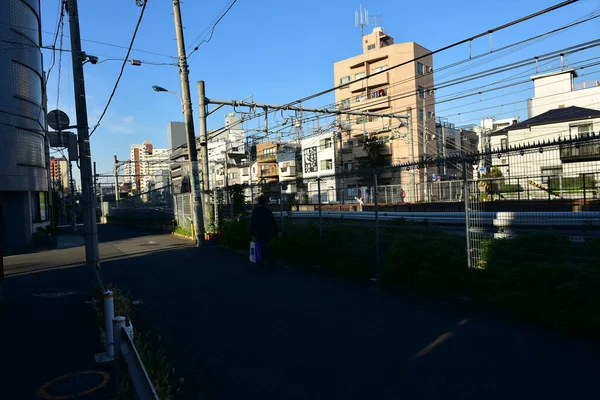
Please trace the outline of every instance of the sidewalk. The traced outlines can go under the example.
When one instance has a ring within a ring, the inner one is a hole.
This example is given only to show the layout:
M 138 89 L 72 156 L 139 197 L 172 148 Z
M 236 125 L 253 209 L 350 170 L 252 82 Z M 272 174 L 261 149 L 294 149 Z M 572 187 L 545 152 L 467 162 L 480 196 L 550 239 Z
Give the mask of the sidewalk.
M 85 302 L 90 301 L 88 274 L 85 266 L 51 270 L 8 276 L 4 282 L 4 303 L 0 311 L 0 351 L 2 362 L 0 369 L 0 399 L 52 399 L 77 397 L 83 399 L 112 399 L 112 364 L 95 364 L 94 354 L 102 351 L 99 340 L 95 314 L 91 305 Z M 79 259 L 80 248 L 63 250 L 73 255 L 66 254 L 64 258 Z M 21 261 L 28 264 L 27 255 L 10 257 L 10 263 Z M 40 252 L 38 256 L 51 252 Z

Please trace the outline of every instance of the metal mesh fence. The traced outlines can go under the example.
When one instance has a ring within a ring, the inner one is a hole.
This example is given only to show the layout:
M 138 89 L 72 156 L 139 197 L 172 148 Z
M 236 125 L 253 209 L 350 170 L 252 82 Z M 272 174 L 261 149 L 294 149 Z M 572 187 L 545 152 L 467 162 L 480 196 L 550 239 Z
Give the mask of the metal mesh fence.
M 598 199 L 598 182 L 600 178 L 600 139 L 593 135 L 552 142 L 497 149 L 484 153 L 474 153 L 383 168 L 312 178 L 305 177 L 291 182 L 274 182 L 240 186 L 243 206 L 232 206 L 229 195 L 217 197 L 218 212 L 224 219 L 252 210 L 259 195 L 265 196 L 283 231 L 298 242 L 299 250 L 315 253 L 315 261 L 354 270 L 376 277 L 390 265 L 412 259 L 412 249 L 421 248 L 418 254 L 442 258 L 448 254 L 473 268 L 505 267 L 520 264 L 566 263 L 580 265 L 593 263 L 600 255 L 600 203 Z M 457 173 L 452 180 L 439 179 L 435 167 L 449 163 Z M 302 238 L 297 235 L 317 235 L 318 242 L 310 242 L 313 248 L 302 250 Z M 417 177 L 413 187 L 406 178 L 410 173 Z M 433 175 L 425 176 L 422 170 L 434 171 Z

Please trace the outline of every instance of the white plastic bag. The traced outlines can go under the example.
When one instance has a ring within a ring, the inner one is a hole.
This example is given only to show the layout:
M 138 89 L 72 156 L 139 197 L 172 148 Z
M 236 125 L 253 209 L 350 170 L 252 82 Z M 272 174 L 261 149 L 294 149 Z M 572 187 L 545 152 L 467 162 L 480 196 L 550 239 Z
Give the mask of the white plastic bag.
M 258 242 L 252 241 L 250 243 L 250 257 L 249 255 L 250 262 L 255 263 L 260 263 L 261 259 L 261 257 L 260 246 Z

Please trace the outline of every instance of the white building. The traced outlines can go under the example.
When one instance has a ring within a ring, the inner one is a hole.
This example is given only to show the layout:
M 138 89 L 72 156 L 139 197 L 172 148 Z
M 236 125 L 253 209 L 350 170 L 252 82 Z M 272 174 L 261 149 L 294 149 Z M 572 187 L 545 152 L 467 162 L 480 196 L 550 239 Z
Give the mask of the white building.
M 584 189 L 583 182 L 588 182 L 587 189 L 592 190 L 592 182 L 600 181 L 600 145 L 598 140 L 577 144 L 561 144 L 552 149 L 545 150 L 541 153 L 517 155 L 507 153 L 499 158 L 492 157 L 492 165 L 500 168 L 504 177 L 515 183 L 515 178 L 523 189 L 529 187 L 549 189 L 555 193 L 561 192 L 560 197 L 577 196 L 579 191 Z M 600 110 L 596 110 L 573 106 L 553 109 L 522 122 L 508 127 L 491 135 L 492 147 L 511 148 L 522 145 L 581 137 L 600 131 Z M 571 190 L 565 194 L 562 189 L 567 186 Z M 546 196 L 546 192 L 542 190 L 537 192 L 542 196 Z
M 291 142 L 283 144 L 279 148 L 277 154 L 278 174 L 279 182 L 282 183 L 281 191 L 283 196 L 289 199 L 295 197 L 298 192 L 300 191 L 301 187 L 298 187 L 298 179 L 303 177 L 302 160 L 302 148 L 300 143 Z
M 302 156 L 302 170 L 304 181 L 307 185 L 308 195 L 308 201 L 312 203 L 318 202 L 318 183 L 315 178 L 321 178 L 320 186 L 321 190 L 321 201 L 324 203 L 331 203 L 337 201 L 337 197 L 336 193 L 337 185 L 335 177 L 336 167 L 336 153 L 333 141 L 334 141 L 333 132 L 330 132 L 312 136 L 301 140 Z
M 144 192 L 163 187 L 169 185 L 169 153 L 168 149 L 153 149 L 151 155 L 145 152 L 141 152 L 140 159 L 141 191 Z
M 528 100 L 528 117 L 532 118 L 553 109 L 574 106 L 596 110 L 600 110 L 600 83 L 596 80 L 577 82 L 574 81 L 578 76 L 574 69 L 565 70 L 541 74 L 531 77 L 534 83 L 534 97 Z
M 213 131 L 209 133 L 208 151 L 209 173 L 213 187 L 222 187 L 242 183 L 240 168 L 247 157 L 246 152 L 245 130 L 242 128 L 240 119 L 236 117 L 234 113 L 229 113 L 225 118 L 225 127 L 221 129 Z

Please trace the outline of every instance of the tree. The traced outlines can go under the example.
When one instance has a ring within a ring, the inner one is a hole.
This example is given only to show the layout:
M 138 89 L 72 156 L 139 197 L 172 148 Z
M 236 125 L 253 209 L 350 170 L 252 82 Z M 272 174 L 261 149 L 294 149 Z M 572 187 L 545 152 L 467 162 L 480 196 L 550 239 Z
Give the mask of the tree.
M 363 148 L 367 154 L 366 159 L 362 163 L 362 167 L 366 167 L 375 169 L 381 167 L 385 165 L 385 161 L 383 157 L 380 153 L 385 148 L 385 144 L 382 143 L 378 138 L 374 136 L 370 136 L 365 139 L 363 146 Z

